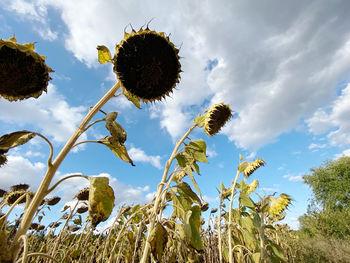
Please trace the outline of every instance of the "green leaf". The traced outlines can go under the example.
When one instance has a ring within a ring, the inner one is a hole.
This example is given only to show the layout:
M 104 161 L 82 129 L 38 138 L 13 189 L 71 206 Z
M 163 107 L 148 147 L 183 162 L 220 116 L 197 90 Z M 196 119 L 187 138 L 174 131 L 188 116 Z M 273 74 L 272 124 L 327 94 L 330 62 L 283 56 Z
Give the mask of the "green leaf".
M 36 136 L 36 133 L 31 132 L 24 130 L 23 131 L 19 131 L 7 134 L 4 135 L 0 137 L 0 152 L 4 152 L 5 153 L 11 148 L 13 148 L 22 145 L 26 143 L 30 140 Z
M 253 223 L 256 228 L 260 228 L 261 222 L 261 221 L 260 217 L 258 213 L 255 213 L 253 219 Z
M 242 163 L 238 166 L 238 171 L 241 172 L 242 172 L 248 167 L 249 163 L 250 162 L 246 161 Z
M 157 224 L 150 234 L 150 239 L 151 251 L 152 255 L 156 258 L 158 262 L 160 261 L 164 253 L 168 239 L 168 233 L 166 229 L 159 223 L 157 223 Z
M 184 154 L 182 153 L 180 153 L 175 156 L 177 160 L 179 166 L 181 167 L 185 167 L 188 161 L 187 160 Z
M 194 123 L 197 124 L 198 127 L 203 127 L 205 124 L 205 119 L 206 115 L 202 116 L 203 115 L 199 115 L 194 119 Z
M 191 210 L 186 213 L 186 218 L 184 223 L 184 227 L 186 238 L 190 245 L 198 251 L 202 251 L 203 249 L 203 245 L 200 234 L 201 226 L 200 217 L 201 219 L 201 211 L 200 207 L 196 205 L 196 206 L 192 207 Z
M 241 218 L 240 217 L 241 226 L 245 229 L 252 233 L 254 229 L 254 226 L 252 218 L 250 216 L 246 216 Z
M 242 233 L 244 240 L 247 245 L 247 246 L 250 250 L 254 250 L 256 248 L 256 244 L 258 244 L 258 241 L 252 233 L 247 230 L 243 229 L 242 229 L 241 233 Z
M 197 174 L 200 175 L 199 167 L 197 163 L 193 162 L 191 165 L 192 170 L 196 171 Z
M 269 242 L 269 246 L 267 246 L 271 248 L 270 251 L 281 260 L 283 261 L 287 260 L 285 259 L 284 250 L 280 246 L 273 242 Z
M 98 61 L 102 64 L 104 64 L 108 62 L 112 62 L 113 61 L 111 55 L 111 54 L 109 50 L 106 46 L 102 45 L 103 46 L 97 46 L 98 54 Z
M 240 204 L 247 207 L 251 208 L 255 208 L 255 204 L 251 198 L 247 194 L 242 192 L 239 197 Z
M 140 103 L 140 99 L 132 94 L 125 90 L 124 89 L 123 93 L 126 98 L 134 104 L 137 108 L 141 109 Z
M 188 166 L 184 168 L 184 170 L 186 173 L 190 178 L 192 182 L 192 183 L 200 197 L 202 197 L 200 190 L 196 181 L 193 174 L 191 167 Z
M 103 139 L 98 141 L 100 143 L 105 145 L 116 155 L 122 160 L 126 162 L 128 162 L 133 166 L 135 166 L 133 162 L 129 156 L 125 146 L 121 143 L 115 140 L 114 137 L 108 136 Z
M 95 226 L 101 222 L 106 221 L 109 217 L 114 207 L 115 198 L 113 189 L 109 185 L 109 179 L 106 177 L 89 177 L 90 184 L 89 191 L 89 216 L 93 225 Z
M 189 147 L 193 148 L 195 150 L 200 151 L 206 153 L 206 144 L 204 140 L 200 139 L 200 140 L 190 142 L 189 145 Z
M 179 182 L 177 185 L 177 192 L 181 195 L 179 196 L 183 195 L 182 196 L 190 198 L 193 202 L 195 202 L 199 204 L 201 204 L 201 201 L 199 197 L 194 193 L 189 185 L 185 182 Z
M 193 202 L 192 201 L 190 198 L 182 196 L 176 195 L 174 191 L 170 189 L 170 193 L 172 197 L 174 207 L 174 211 L 175 215 L 183 221 L 184 219 L 185 221 L 185 213 L 190 210 L 191 207 Z
M 208 161 L 206 157 L 206 144 L 204 140 L 199 140 L 191 142 L 185 147 L 185 152 L 189 154 L 191 156 L 197 161 L 207 163 Z

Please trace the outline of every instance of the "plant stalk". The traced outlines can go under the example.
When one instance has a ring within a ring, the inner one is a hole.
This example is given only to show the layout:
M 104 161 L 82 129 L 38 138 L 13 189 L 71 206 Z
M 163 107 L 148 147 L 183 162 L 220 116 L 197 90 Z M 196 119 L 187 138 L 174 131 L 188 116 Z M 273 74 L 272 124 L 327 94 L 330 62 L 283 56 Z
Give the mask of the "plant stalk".
M 238 169 L 236 175 L 231 191 L 231 195 L 229 207 L 229 218 L 228 231 L 229 249 L 229 263 L 234 263 L 233 259 L 233 255 L 232 238 L 232 213 L 233 197 L 235 192 L 235 188 L 237 183 L 238 177 L 239 179 L 240 172 Z
M 26 233 L 32 221 L 34 215 L 41 202 L 45 196 L 52 180 L 58 168 L 71 149 L 86 127 L 92 118 L 99 110 L 102 106 L 112 98 L 121 85 L 119 80 L 97 103 L 93 108 L 91 108 L 76 130 L 67 142 L 61 151 L 57 156 L 53 162 L 51 166 L 49 166 L 45 175 L 30 205 L 26 210 L 24 214 L 23 218 L 15 236 L 12 246 L 12 257 L 14 263 L 16 258 L 19 251 L 19 241 L 20 237 Z
M 160 203 L 163 190 L 164 186 L 167 182 L 166 181 L 168 173 L 169 170 L 173 160 L 174 160 L 176 156 L 181 145 L 188 136 L 197 126 L 197 124 L 193 124 L 185 134 L 177 143 L 170 157 L 166 163 L 161 182 L 158 184 L 157 189 L 156 200 L 155 200 L 153 209 L 148 230 L 148 232 L 145 245 L 140 263 L 146 263 L 149 255 L 150 249 L 150 235 L 154 227 L 157 214 L 157 211 Z

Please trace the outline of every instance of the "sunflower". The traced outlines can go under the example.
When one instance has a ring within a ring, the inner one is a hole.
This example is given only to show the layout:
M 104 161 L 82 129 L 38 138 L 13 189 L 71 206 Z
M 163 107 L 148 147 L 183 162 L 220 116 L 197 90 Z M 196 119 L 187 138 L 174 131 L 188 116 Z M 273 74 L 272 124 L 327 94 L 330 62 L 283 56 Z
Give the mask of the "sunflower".
M 46 201 L 49 206 L 53 206 L 57 204 L 61 199 L 60 197 L 56 196 L 51 198 L 50 198 L 46 200 Z
M 45 57 L 41 56 L 34 51 L 34 43 L 19 44 L 16 39 L 13 37 L 8 40 L 4 40 L 0 39 L 0 96 L 10 101 L 13 101 L 25 99 L 32 97 L 37 98 L 41 95 L 43 91 L 47 91 L 48 82 L 51 78 L 48 73 L 53 72 L 53 70 L 45 64 Z
M 265 161 L 263 159 L 259 158 L 255 160 L 250 163 L 249 164 L 244 170 L 243 172 L 246 177 L 248 177 L 256 170 L 260 167 L 265 165 Z
M 156 100 L 160 100 L 171 93 L 174 88 L 179 81 L 180 77 L 181 67 L 178 54 L 179 50 L 175 48 L 174 44 L 170 42 L 168 37 L 163 33 L 159 33 L 148 29 L 141 29 L 137 32 L 133 29 L 131 33 L 125 33 L 124 39 L 116 46 L 116 51 L 113 60 L 114 67 L 113 69 L 121 83 L 123 88 L 128 92 L 145 102 L 152 102 Z
M 205 117 L 204 131 L 205 131 L 207 135 L 212 136 L 218 133 L 220 130 L 231 117 L 232 115 L 232 111 L 229 106 L 223 103 L 219 103 L 214 105 L 213 105 L 207 113 Z
M 278 216 L 288 207 L 292 200 L 292 198 L 288 195 L 283 193 L 277 198 L 270 197 L 270 206 L 268 211 L 269 215 L 274 216 Z
M 89 200 L 89 187 L 87 187 L 79 191 L 76 195 L 77 199 L 81 201 L 85 201 Z
M 7 162 L 7 156 L 4 154 L 0 154 L 0 167 L 6 164 Z

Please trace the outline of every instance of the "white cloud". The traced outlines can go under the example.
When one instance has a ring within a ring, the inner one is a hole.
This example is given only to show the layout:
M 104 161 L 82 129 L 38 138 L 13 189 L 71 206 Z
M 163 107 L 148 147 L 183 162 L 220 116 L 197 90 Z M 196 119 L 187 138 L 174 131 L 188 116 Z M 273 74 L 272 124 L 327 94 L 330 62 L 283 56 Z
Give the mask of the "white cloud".
M 290 174 L 287 174 L 283 175 L 283 178 L 287 179 L 292 182 L 303 182 L 303 176 L 301 175 L 294 175 Z
M 326 147 L 328 145 L 326 144 L 319 144 L 311 143 L 308 147 L 308 149 L 321 149 Z
M 342 91 L 339 97 L 333 101 L 329 107 L 325 108 L 320 108 L 306 121 L 308 125 L 310 133 L 317 134 L 328 133 L 327 137 L 329 141 L 332 146 L 341 146 L 350 145 L 350 84 L 348 84 Z
M 55 142 L 62 143 L 66 141 L 71 136 L 82 119 L 83 119 L 86 108 L 81 106 L 77 107 L 73 107 L 68 104 L 66 100 L 56 89 L 54 85 L 49 84 L 47 94 L 43 93 L 38 99 L 31 98 L 23 101 L 11 102 L 3 99 L 0 104 L 0 121 L 28 129 L 28 125 L 34 126 L 34 131 L 43 132 L 44 135 L 52 137 Z M 84 133 L 81 138 L 87 138 Z
M 48 26 L 58 21 L 48 21 L 47 9 L 52 8 L 58 11 L 68 31 L 63 33 L 66 48 L 73 53 L 76 58 L 90 66 L 97 66 L 96 46 L 103 44 L 113 50 L 115 44 L 122 39 L 125 25 L 131 22 L 136 29 L 152 18 L 156 18 L 150 25 L 154 29 L 172 33 L 171 40 L 176 44 L 182 44 L 180 55 L 185 58 L 181 60 L 183 72 L 181 81 L 171 98 L 160 106 L 160 125 L 174 138 L 181 136 L 185 131 L 193 117 L 197 115 L 192 106 L 200 106 L 223 101 L 228 104 L 239 114 L 238 118 L 232 120 L 223 131 L 237 146 L 254 151 L 265 144 L 275 141 L 281 133 L 291 130 L 300 121 L 336 94 L 336 82 L 348 71 L 350 64 L 350 41 L 348 30 L 350 24 L 349 1 L 343 0 L 334 3 L 319 1 L 290 2 L 271 0 L 259 3 L 240 0 L 236 1 L 224 0 L 218 2 L 186 1 L 169 2 L 165 1 L 100 1 L 88 0 L 79 2 L 69 1 L 39 0 L 30 2 L 6 0 L 2 4 L 6 9 Z M 350 136 L 345 137 L 342 127 L 328 135 L 333 143 L 338 144 L 342 139 L 349 140 Z M 219 61 L 212 69 L 208 71 L 208 61 Z M 328 129 L 327 123 L 319 123 L 319 127 L 313 130 Z M 95 10 L 103 10 L 103 20 L 100 13 Z
M 43 177 L 45 171 L 45 167 L 46 167 L 44 163 L 38 162 L 32 163 L 27 159 L 21 156 L 15 155 L 8 155 L 7 157 L 8 161 L 5 165 L 0 168 L 0 176 L 1 188 L 8 191 L 10 186 L 23 183 L 30 185 L 30 189 L 35 191 L 39 185 Z
M 150 164 L 158 169 L 162 169 L 162 165 L 160 161 L 161 159 L 161 157 L 159 155 L 155 156 L 148 156 L 142 149 L 133 147 L 128 150 L 128 151 L 130 158 L 135 162 L 141 162 L 150 163 Z
M 335 159 L 339 159 L 338 158 L 346 156 L 350 156 L 350 149 L 347 149 L 342 152 L 343 153 L 337 154 L 335 155 Z

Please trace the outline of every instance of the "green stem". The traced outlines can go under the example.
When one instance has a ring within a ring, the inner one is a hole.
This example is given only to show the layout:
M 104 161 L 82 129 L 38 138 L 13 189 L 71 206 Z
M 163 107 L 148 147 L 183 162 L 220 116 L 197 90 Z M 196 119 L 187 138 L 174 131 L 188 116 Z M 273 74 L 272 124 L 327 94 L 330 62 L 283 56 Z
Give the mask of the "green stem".
M 156 199 L 155 200 L 149 227 L 145 245 L 140 263 L 146 263 L 149 255 L 150 249 L 150 234 L 155 226 L 155 222 L 158 211 L 157 211 L 160 203 L 163 189 L 166 182 L 167 175 L 173 160 L 174 160 L 177 154 L 179 149 L 183 142 L 188 136 L 197 126 L 197 124 L 193 124 L 185 134 L 177 143 L 169 159 L 166 163 L 161 182 L 158 184 L 157 189 Z
M 233 255 L 232 238 L 232 213 L 233 197 L 235 192 L 235 188 L 237 183 L 238 177 L 239 179 L 240 172 L 238 169 L 236 175 L 231 191 L 231 195 L 229 207 L 229 220 L 228 231 L 229 249 L 229 263 L 233 263 Z
M 53 162 L 51 166 L 49 166 L 45 175 L 30 205 L 23 215 L 23 218 L 15 236 L 12 246 L 12 257 L 14 262 L 19 250 L 19 239 L 22 235 L 26 233 L 29 228 L 36 210 L 45 196 L 52 180 L 58 168 L 71 149 L 86 127 L 92 118 L 99 110 L 105 103 L 109 101 L 120 87 L 120 82 L 118 81 L 97 103 L 87 114 L 78 127 L 74 133 L 67 142 L 61 151 L 57 156 Z

